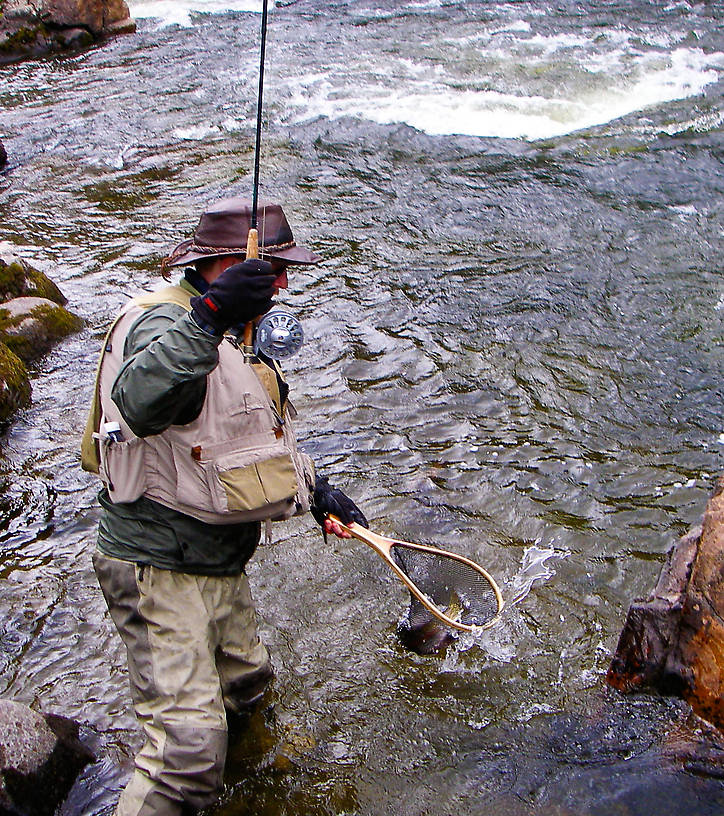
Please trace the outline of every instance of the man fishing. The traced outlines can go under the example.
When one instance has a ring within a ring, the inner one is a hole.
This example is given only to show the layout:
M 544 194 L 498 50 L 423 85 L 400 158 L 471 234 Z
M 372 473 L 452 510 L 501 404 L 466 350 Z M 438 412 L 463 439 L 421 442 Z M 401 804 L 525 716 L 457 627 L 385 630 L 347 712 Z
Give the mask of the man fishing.
M 116 816 L 177 816 L 212 804 L 221 787 L 227 744 L 227 712 L 242 712 L 259 701 L 273 673 L 269 655 L 257 632 L 255 612 L 245 568 L 265 528 L 268 539 L 271 522 L 311 510 L 326 534 L 349 535 L 326 515 L 368 526 L 363 514 L 347 496 L 316 474 L 311 460 L 297 448 L 287 384 L 277 362 L 252 352 L 248 344 L 253 324 L 272 307 L 272 298 L 287 286 L 287 270 L 317 262 L 319 257 L 296 243 L 280 205 L 259 203 L 260 259 L 246 258 L 252 208 L 246 200 L 231 197 L 205 210 L 191 239 L 181 242 L 164 261 L 164 269 L 187 267 L 179 284 L 131 300 L 110 329 L 101 354 L 93 403 L 83 443 L 83 467 L 98 473 L 104 485 L 98 497 L 102 508 L 94 566 L 112 618 L 126 647 L 133 703 L 147 740 L 136 757 L 134 773 L 119 800 Z

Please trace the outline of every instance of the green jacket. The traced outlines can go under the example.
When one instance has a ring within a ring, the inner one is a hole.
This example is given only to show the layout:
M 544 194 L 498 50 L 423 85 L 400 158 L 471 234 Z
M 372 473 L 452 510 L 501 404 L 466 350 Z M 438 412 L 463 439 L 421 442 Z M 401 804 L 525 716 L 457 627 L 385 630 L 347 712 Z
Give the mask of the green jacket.
M 182 306 L 164 303 L 147 309 L 133 324 L 126 338 L 124 349 L 124 362 L 111 391 L 111 398 L 134 433 L 141 437 L 160 433 L 170 426 L 189 423 L 199 415 L 206 395 L 206 377 L 218 363 L 218 345 L 222 340 L 201 330 Z M 98 547 L 106 555 L 124 560 L 185 572 L 212 575 L 228 575 L 240 573 L 258 545 L 261 525 L 257 522 L 223 525 L 205 523 L 144 497 L 129 503 L 112 503 L 105 489 L 98 494 L 102 510 L 99 528 Z M 185 278 L 180 285 L 198 294 Z

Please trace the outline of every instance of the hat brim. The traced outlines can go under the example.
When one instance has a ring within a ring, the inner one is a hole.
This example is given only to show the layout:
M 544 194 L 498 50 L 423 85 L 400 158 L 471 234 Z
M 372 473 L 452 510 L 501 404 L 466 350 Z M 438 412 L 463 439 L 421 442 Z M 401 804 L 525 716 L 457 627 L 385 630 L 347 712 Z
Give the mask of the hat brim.
M 179 244 L 174 250 L 169 257 L 174 259 L 164 264 L 168 268 L 189 265 L 200 259 L 207 259 L 232 255 L 246 255 L 246 248 L 230 249 L 224 252 L 206 253 L 191 249 L 194 240 L 188 239 Z M 276 259 L 281 260 L 291 265 L 311 265 L 319 262 L 321 257 L 302 246 L 295 245 L 269 254 L 262 245 L 259 248 L 261 259 L 267 260 Z M 188 247 L 187 251 L 183 252 L 184 246 Z

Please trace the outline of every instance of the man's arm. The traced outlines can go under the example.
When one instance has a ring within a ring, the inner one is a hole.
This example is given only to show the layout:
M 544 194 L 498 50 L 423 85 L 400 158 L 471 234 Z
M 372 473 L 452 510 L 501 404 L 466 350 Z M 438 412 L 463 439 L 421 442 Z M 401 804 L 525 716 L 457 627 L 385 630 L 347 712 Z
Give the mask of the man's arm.
M 159 433 L 174 424 L 186 424 L 197 418 L 203 405 L 206 393 L 206 376 L 218 365 L 218 346 L 223 338 L 213 336 L 202 330 L 182 307 L 172 304 L 161 304 L 147 310 L 132 326 L 127 336 L 124 349 L 124 362 L 113 385 L 111 396 L 131 430 L 140 438 Z

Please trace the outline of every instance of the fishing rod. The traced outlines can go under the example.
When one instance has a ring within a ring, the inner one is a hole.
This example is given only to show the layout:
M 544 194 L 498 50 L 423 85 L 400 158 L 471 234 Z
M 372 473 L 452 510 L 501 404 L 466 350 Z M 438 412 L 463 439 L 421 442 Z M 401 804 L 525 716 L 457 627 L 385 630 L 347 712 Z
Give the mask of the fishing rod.
M 284 359 L 296 353 L 302 345 L 303 333 L 300 322 L 290 313 L 282 309 L 273 309 L 262 318 L 257 328 L 256 343 L 252 346 L 254 331 L 253 320 L 246 324 L 243 338 L 245 354 L 250 357 L 256 355 L 260 350 L 269 357 L 276 360 Z M 247 238 L 246 259 L 259 258 L 258 219 L 258 203 L 261 149 L 262 119 L 266 45 L 268 21 L 268 0 L 263 0 L 261 26 L 259 70 L 254 165 L 250 227 Z
M 252 195 L 251 225 L 248 236 L 246 258 L 258 258 L 258 201 L 260 166 L 262 119 L 262 110 L 264 79 L 266 43 L 268 20 L 268 0 L 263 0 L 261 27 L 260 54 L 260 61 L 258 85 L 254 169 Z

